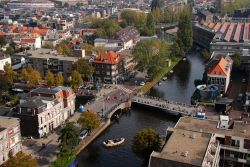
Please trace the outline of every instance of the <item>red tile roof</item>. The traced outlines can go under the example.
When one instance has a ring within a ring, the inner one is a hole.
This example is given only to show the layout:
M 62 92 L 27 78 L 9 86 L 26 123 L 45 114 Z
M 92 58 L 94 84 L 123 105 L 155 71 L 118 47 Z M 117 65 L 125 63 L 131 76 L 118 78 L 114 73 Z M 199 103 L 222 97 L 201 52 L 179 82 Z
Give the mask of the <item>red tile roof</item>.
M 94 63 L 108 64 L 112 64 L 113 65 L 118 63 L 124 59 L 119 55 L 113 51 L 107 51 L 109 52 L 99 55 L 96 59 L 95 57 Z
M 229 68 L 226 66 L 228 66 L 228 62 L 225 60 L 226 59 L 222 57 L 218 63 L 209 70 L 208 74 L 211 75 L 215 75 L 226 76 L 228 75 L 228 71 L 225 69 Z
M 49 30 L 50 29 L 44 28 L 35 27 L 32 32 L 32 33 L 36 33 L 41 35 L 44 36 L 46 35 Z
M 21 39 L 20 42 L 20 44 L 26 44 L 35 43 L 35 39 Z

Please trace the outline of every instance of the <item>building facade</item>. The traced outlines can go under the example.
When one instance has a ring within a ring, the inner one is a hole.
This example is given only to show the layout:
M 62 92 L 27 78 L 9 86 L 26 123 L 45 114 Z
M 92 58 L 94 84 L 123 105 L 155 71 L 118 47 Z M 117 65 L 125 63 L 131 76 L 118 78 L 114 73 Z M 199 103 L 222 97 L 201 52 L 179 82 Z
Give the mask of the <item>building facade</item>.
M 69 117 L 73 115 L 75 110 L 75 95 L 71 88 L 59 86 L 53 89 L 42 88 L 38 88 L 31 91 L 29 99 L 20 100 L 20 104 L 18 105 L 16 113 L 14 113 L 14 116 L 20 118 L 21 122 L 21 127 L 22 135 L 27 136 L 33 136 L 42 137 L 52 132 L 66 121 Z
M 14 156 L 17 153 L 22 150 L 21 138 L 20 127 L 20 121 L 18 118 L 8 117 L 0 117 L 0 165 L 1 165 L 8 160 L 10 155 Z
M 116 53 L 112 51 L 108 51 L 107 53 L 102 54 L 95 58 L 92 64 L 95 69 L 93 76 L 94 81 L 103 83 L 107 83 L 116 84 L 122 76 L 124 71 L 124 68 L 123 59 L 121 56 Z
M 219 58 L 217 60 L 216 56 L 211 59 L 212 63 L 207 66 L 208 70 L 207 71 L 207 84 L 219 85 L 222 93 L 226 93 L 227 90 L 230 82 L 231 73 L 233 61 L 232 60 L 228 55 L 225 57 L 221 57 L 218 55 Z
M 28 64 L 32 65 L 34 68 L 38 70 L 42 77 L 45 76 L 47 71 L 50 70 L 53 74 L 62 73 L 64 77 L 66 77 L 70 76 L 72 69 L 73 64 L 82 57 L 70 57 L 57 54 L 56 51 L 52 51 L 51 49 L 38 49 L 36 50 L 29 50 L 27 54 L 27 60 Z

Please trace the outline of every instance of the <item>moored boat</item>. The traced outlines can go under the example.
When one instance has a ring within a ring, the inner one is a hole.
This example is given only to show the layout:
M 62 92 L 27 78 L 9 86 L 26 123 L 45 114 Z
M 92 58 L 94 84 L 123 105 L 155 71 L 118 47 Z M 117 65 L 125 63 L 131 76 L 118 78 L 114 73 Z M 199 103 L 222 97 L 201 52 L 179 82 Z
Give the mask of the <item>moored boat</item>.
M 113 147 L 121 145 L 123 142 L 124 144 L 125 138 L 118 138 L 116 139 L 111 139 L 103 142 L 104 146 L 109 147 Z
M 163 77 L 162 80 L 165 81 L 167 80 L 167 77 Z

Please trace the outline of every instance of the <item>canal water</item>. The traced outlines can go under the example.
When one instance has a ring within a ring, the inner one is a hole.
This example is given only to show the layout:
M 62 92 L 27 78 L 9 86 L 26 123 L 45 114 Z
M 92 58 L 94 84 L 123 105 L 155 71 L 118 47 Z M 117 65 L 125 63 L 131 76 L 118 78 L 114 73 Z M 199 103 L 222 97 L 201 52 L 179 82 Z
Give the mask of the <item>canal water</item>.
M 143 159 L 136 156 L 132 151 L 131 147 L 133 138 L 137 132 L 144 128 L 153 128 L 157 130 L 161 135 L 165 135 L 167 127 L 174 127 L 175 123 L 177 122 L 178 118 L 156 110 L 151 110 L 143 108 L 133 108 L 131 112 L 125 113 L 120 117 L 119 122 L 113 122 L 111 126 L 104 131 L 100 136 L 87 147 L 78 155 L 79 163 L 78 167 L 136 167 L 145 166 Z M 162 82 L 161 86 L 156 85 L 149 93 L 149 95 L 160 97 L 173 100 L 180 102 L 190 103 L 190 98 L 195 88 L 193 82 L 196 79 L 201 79 L 203 74 L 204 68 L 203 61 L 199 54 L 191 54 L 186 60 L 179 63 L 174 70 L 174 74 L 167 81 Z M 115 148 L 107 149 L 103 146 L 102 142 L 108 139 L 116 138 L 118 137 L 125 137 L 125 143 L 120 147 Z

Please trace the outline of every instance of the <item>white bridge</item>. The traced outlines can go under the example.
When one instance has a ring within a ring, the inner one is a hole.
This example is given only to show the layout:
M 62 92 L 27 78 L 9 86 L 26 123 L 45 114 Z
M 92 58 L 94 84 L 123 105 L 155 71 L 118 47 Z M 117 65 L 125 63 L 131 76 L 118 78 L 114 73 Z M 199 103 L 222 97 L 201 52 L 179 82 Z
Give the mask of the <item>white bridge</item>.
M 165 100 L 158 98 L 146 96 L 136 96 L 131 99 L 131 100 L 134 104 L 135 103 L 139 104 L 153 107 L 161 109 L 167 112 L 169 112 L 176 115 L 188 116 L 192 116 L 196 114 L 196 112 L 199 112 L 200 110 L 197 106 L 193 105 L 189 105 L 182 103 L 175 102 L 173 101 Z

